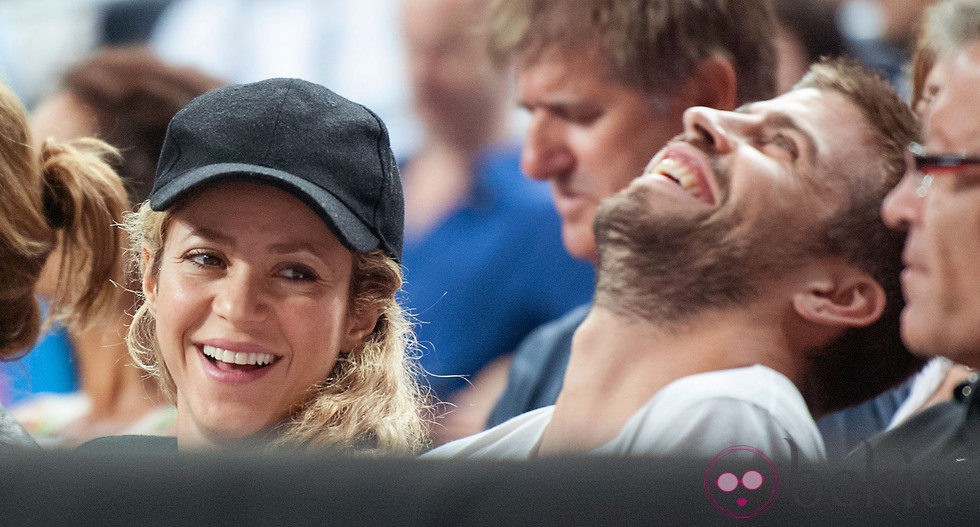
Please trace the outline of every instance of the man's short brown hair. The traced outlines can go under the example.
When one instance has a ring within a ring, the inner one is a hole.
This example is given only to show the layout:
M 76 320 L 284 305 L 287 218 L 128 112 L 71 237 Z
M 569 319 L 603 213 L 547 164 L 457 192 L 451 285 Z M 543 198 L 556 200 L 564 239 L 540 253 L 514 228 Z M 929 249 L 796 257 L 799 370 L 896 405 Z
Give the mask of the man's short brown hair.
M 737 74 L 737 98 L 741 101 L 768 99 L 775 95 L 774 15 L 768 0 L 574 0 L 494 0 L 490 5 L 488 25 L 490 54 L 498 64 L 505 64 L 516 56 L 526 60 L 553 46 L 596 53 L 605 62 L 609 79 L 651 95 L 670 94 L 680 84 L 679 80 L 691 74 L 698 62 L 716 53 L 730 60 Z

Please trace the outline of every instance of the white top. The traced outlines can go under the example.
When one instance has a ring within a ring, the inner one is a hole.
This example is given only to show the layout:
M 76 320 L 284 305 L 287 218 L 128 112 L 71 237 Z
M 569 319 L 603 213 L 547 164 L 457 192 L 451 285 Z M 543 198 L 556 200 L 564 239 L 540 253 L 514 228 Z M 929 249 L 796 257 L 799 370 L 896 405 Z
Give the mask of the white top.
M 92 405 L 91 397 L 81 392 L 69 393 L 42 393 L 36 394 L 14 407 L 10 408 L 10 412 L 43 448 L 70 448 L 93 437 L 78 434 L 77 422 L 90 414 Z M 176 408 L 170 404 L 162 403 L 131 422 L 111 421 L 104 421 L 99 428 L 92 427 L 86 434 L 115 435 L 175 435 L 176 417 Z
M 791 459 L 790 439 L 795 443 L 803 459 L 812 462 L 825 462 L 825 450 L 822 438 L 801 394 L 790 380 L 776 371 L 761 365 L 702 373 L 681 378 L 669 384 L 654 394 L 647 403 L 629 418 L 618 436 L 590 453 L 626 456 L 660 456 L 674 453 L 711 458 L 729 446 L 741 445 L 755 447 L 772 458 Z M 423 455 L 428 458 L 463 457 L 485 457 L 511 459 L 530 459 L 553 413 L 554 405 L 517 416 L 489 430 L 445 444 Z

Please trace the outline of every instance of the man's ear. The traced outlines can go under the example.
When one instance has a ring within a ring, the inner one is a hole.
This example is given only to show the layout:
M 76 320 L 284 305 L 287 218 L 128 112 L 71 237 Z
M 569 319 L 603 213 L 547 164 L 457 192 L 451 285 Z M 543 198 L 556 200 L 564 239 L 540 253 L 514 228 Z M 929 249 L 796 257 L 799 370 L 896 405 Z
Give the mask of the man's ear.
M 793 308 L 803 318 L 812 322 L 825 325 L 847 327 L 864 327 L 872 324 L 880 318 L 886 306 L 886 295 L 881 285 L 866 272 L 852 268 L 848 268 L 832 275 L 808 282 L 805 290 L 795 294 L 793 298 Z
M 699 61 L 682 89 L 683 94 L 689 103 L 688 106 L 703 106 L 723 110 L 731 110 L 736 108 L 738 99 L 736 78 L 736 74 L 731 62 L 719 55 L 713 54 Z
M 381 315 L 380 310 L 376 308 L 364 308 L 362 309 L 351 309 L 348 315 L 346 328 L 342 346 L 342 352 L 348 352 L 354 350 L 364 342 L 374 330 Z
M 146 304 L 151 313 L 155 313 L 157 286 L 158 275 L 153 272 L 152 265 L 153 264 L 149 250 L 145 246 L 142 250 L 143 269 L 142 280 L 142 289 Z

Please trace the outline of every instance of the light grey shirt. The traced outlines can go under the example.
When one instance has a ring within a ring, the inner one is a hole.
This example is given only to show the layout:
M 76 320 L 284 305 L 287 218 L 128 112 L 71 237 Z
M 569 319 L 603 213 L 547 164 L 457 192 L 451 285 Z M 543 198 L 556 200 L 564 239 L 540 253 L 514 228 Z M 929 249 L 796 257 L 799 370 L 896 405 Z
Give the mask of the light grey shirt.
M 790 459 L 793 454 L 791 441 L 805 461 L 818 464 L 826 459 L 822 438 L 802 396 L 793 383 L 781 373 L 761 365 L 691 375 L 672 382 L 654 394 L 647 403 L 631 416 L 614 439 L 590 452 L 594 454 L 625 456 L 658 456 L 676 454 L 712 457 L 731 446 L 744 445 L 757 448 L 771 458 Z M 531 458 L 553 413 L 554 405 L 520 415 L 486 431 L 445 444 L 423 455 L 428 458 L 460 457 L 526 459 Z

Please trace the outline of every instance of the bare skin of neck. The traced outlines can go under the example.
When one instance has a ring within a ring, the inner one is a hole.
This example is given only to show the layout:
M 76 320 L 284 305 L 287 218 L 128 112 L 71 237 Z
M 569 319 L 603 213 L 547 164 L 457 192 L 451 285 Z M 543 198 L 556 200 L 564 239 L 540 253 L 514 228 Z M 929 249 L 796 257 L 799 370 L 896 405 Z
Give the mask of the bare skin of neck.
M 781 372 L 796 384 L 801 374 L 786 334 L 786 326 L 772 309 L 744 310 L 707 313 L 690 322 L 680 331 L 666 332 L 654 325 L 618 315 L 596 306 L 575 333 L 564 386 L 557 400 L 553 416 L 538 445 L 537 455 L 548 455 L 566 452 L 585 452 L 601 446 L 617 436 L 628 419 L 658 391 L 673 381 L 692 374 L 762 364 Z
M 89 413 L 66 427 L 66 435 L 75 438 L 78 442 L 97 437 L 116 434 L 164 404 L 164 399 L 154 381 L 132 362 L 124 341 L 125 325 L 121 322 L 117 325 L 97 326 L 86 331 L 72 335 L 82 389 L 91 399 L 91 408 Z

